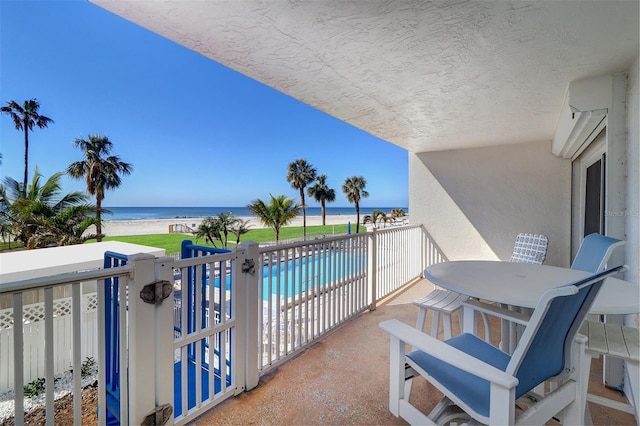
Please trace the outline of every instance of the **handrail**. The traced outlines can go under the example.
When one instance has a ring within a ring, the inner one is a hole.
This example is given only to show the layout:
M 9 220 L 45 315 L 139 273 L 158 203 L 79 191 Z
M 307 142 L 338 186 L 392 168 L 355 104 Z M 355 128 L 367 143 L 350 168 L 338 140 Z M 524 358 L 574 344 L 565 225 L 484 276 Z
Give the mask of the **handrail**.
M 317 238 L 307 238 L 306 240 L 283 244 L 277 244 L 266 246 L 259 246 L 259 253 L 262 254 L 279 250 L 284 250 L 294 248 L 300 248 L 301 246 L 317 244 L 327 244 L 333 242 L 346 240 L 350 239 L 354 239 L 357 237 L 366 237 L 371 233 L 367 232 L 368 233 L 350 234 L 352 235 L 345 234 L 333 236 Z
M 210 255 L 228 253 L 232 250 L 196 245 L 190 240 L 183 240 L 181 246 L 181 257 L 183 258 L 202 257 L 198 255 L 206 253 Z
M 128 261 L 128 255 L 111 251 L 105 251 L 104 256 L 106 258 L 110 258 L 119 260 L 124 261 Z
M 48 286 L 53 286 L 94 280 L 98 280 L 115 276 L 131 275 L 135 268 L 131 265 L 126 265 L 120 267 L 88 271 L 76 272 L 46 277 L 41 277 L 5 283 L 0 285 L 0 294 L 15 292 L 21 292 L 29 290 L 33 290 Z

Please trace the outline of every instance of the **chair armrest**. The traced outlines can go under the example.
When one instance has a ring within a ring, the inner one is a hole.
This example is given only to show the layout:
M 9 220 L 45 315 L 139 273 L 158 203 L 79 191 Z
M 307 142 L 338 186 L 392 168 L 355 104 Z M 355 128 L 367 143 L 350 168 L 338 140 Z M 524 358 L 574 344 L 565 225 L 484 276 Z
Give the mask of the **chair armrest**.
M 423 333 L 419 330 L 397 320 L 393 319 L 382 322 L 378 325 L 385 331 L 402 342 L 410 345 L 414 348 L 422 351 L 466 372 L 495 384 L 501 387 L 509 389 L 515 388 L 519 382 L 517 378 L 461 351 L 429 335 Z
M 473 308 L 474 310 L 504 319 L 522 325 L 527 325 L 530 319 L 529 316 L 520 312 L 511 310 L 497 305 L 486 303 L 476 299 L 471 298 L 462 304 Z

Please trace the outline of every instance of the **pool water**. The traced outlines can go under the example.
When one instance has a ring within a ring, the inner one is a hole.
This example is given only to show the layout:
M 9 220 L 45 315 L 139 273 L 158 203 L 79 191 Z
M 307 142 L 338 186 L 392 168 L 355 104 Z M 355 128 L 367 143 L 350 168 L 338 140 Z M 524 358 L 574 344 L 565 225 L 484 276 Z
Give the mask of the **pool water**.
M 271 294 L 278 294 L 286 298 L 300 294 L 314 288 L 321 288 L 328 284 L 362 272 L 366 267 L 362 255 L 354 253 L 335 253 L 329 255 L 323 254 L 287 262 L 275 263 L 271 266 L 264 266 L 262 279 L 263 285 L 263 300 L 268 300 Z M 226 289 L 231 290 L 231 275 L 225 273 Z M 213 281 L 216 288 L 220 288 L 220 276 Z M 205 285 L 209 285 L 208 278 Z

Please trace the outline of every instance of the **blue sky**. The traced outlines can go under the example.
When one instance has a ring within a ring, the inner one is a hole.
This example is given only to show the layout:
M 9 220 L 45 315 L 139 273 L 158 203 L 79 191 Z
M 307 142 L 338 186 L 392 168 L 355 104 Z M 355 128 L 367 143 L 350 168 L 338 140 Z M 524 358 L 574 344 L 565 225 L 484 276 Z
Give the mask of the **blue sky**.
M 134 165 L 133 175 L 124 178 L 122 187 L 106 194 L 104 206 L 242 206 L 254 199 L 281 194 L 297 199 L 298 194 L 285 179 L 287 163 L 303 157 L 328 177 L 328 184 L 338 192 L 334 207 L 350 206 L 340 189 L 346 177 L 360 174 L 366 178 L 370 197 L 362 201 L 363 207 L 407 207 L 407 152 L 316 110 L 85 1 L 0 1 L 0 101 L 38 99 L 41 104 L 40 113 L 56 121 L 46 129 L 36 129 L 30 135 L 29 180 L 36 165 L 46 177 L 81 159 L 81 151 L 73 147 L 72 140 L 96 133 L 108 136 L 115 146 L 114 153 Z M 16 130 L 10 118 L 4 114 L 0 119 L 0 151 L 3 157 L 0 175 L 22 181 L 24 146 L 22 133 Z M 64 191 L 85 190 L 84 183 L 64 177 Z

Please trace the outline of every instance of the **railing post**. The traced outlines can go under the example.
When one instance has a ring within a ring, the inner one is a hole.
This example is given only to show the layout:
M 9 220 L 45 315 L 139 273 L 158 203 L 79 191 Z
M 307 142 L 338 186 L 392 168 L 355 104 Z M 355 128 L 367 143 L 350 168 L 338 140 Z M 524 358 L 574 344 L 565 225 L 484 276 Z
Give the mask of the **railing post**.
M 167 340 L 172 341 L 173 290 L 168 298 L 159 303 L 148 303 L 142 300 L 140 293 L 144 286 L 165 279 L 173 284 L 172 278 L 168 272 L 169 260 L 160 263 L 157 272 L 155 256 L 148 254 L 136 254 L 128 257 L 128 263 L 134 267 L 133 280 L 129 281 L 128 306 L 128 361 L 129 401 L 121 401 L 121 403 L 128 403 L 129 411 L 128 423 L 136 425 L 142 424 L 146 416 L 154 412 L 156 407 L 168 403 L 173 404 L 173 348 L 167 344 Z M 173 423 L 173 415 L 170 415 L 169 425 Z M 167 398 L 167 389 L 171 391 L 171 395 Z M 167 362 L 169 356 L 172 360 Z
M 17 425 L 24 425 L 24 334 L 23 311 L 23 292 L 14 292 L 13 297 L 14 320 L 13 331 L 14 379 L 14 388 L 16 405 L 15 408 L 14 423 Z
M 371 301 L 369 309 L 372 311 L 376 309 L 377 297 L 377 241 L 376 228 L 372 228 L 374 229 L 369 233 L 368 258 L 369 260 L 368 265 L 369 265 L 367 274 L 371 297 Z
M 424 277 L 424 271 L 427 266 L 426 262 L 427 254 L 427 237 L 426 230 L 423 224 L 421 224 L 420 227 L 421 232 L 420 235 L 421 246 L 420 275 Z
M 258 288 L 259 282 L 258 278 L 263 268 L 259 258 L 259 245 L 254 242 L 247 242 L 240 244 L 244 249 L 244 264 L 248 265 L 243 271 L 244 279 L 244 332 L 245 338 L 244 342 L 245 360 L 245 381 L 244 386 L 246 391 L 254 388 L 258 385 L 259 379 L 259 373 L 260 355 L 258 338 L 259 312 L 259 306 L 258 302 L 259 294 Z M 253 270 L 247 267 L 253 264 Z
M 174 404 L 174 333 L 173 329 L 174 325 L 174 293 L 172 289 L 169 297 L 163 300 L 161 304 L 155 306 L 155 328 L 154 335 L 156 336 L 155 345 L 155 406 L 158 407 L 169 404 L 175 409 Z M 155 259 L 155 281 L 168 281 L 173 288 L 174 284 L 173 271 L 173 264 L 174 260 L 171 256 Z M 174 417 L 173 412 L 169 417 L 168 425 L 173 424 Z

